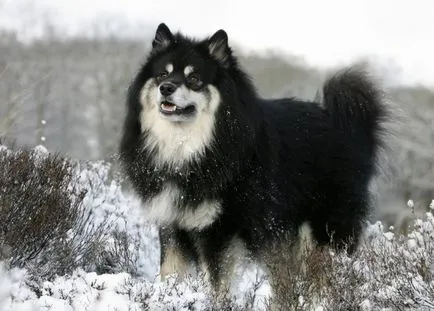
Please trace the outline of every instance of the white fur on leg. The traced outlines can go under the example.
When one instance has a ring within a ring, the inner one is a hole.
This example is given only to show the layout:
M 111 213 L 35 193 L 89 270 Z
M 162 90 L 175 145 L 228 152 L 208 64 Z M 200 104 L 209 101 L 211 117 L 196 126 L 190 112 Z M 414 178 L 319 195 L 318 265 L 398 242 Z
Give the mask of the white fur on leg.
M 311 251 L 314 247 L 314 240 L 312 232 L 312 228 L 307 221 L 300 226 L 298 234 L 299 234 L 298 243 L 299 241 L 301 251 L 305 253 Z
M 186 259 L 178 249 L 173 247 L 171 247 L 166 250 L 163 261 L 160 268 L 160 275 L 163 281 L 169 275 L 177 274 L 177 276 L 181 278 L 185 277 L 186 273 L 188 269 L 189 265 L 188 261 Z
M 222 256 L 218 262 L 220 272 L 219 273 L 219 284 L 212 284 L 218 286 L 214 289 L 217 295 L 222 295 L 231 294 L 232 287 L 236 268 L 240 267 L 243 264 L 247 263 L 248 259 L 248 252 L 242 240 L 236 235 L 230 242 L 227 248 L 223 252 Z M 197 246 L 199 258 L 199 266 L 206 282 L 210 282 L 210 270 L 214 267 L 209 267 L 203 253 L 203 247 L 199 240 Z
M 223 266 L 221 274 L 221 278 L 220 291 L 224 292 L 231 289 L 235 274 L 237 268 L 241 267 L 242 264 L 246 264 L 248 262 L 249 254 L 247 249 L 243 241 L 236 235 L 231 241 L 228 247 L 225 252 L 223 259 Z
M 306 274 L 307 270 L 306 260 L 310 255 L 311 252 L 315 246 L 314 240 L 311 227 L 307 221 L 300 226 L 298 233 L 298 240 L 295 247 L 296 257 L 301 264 L 301 269 L 302 273 Z

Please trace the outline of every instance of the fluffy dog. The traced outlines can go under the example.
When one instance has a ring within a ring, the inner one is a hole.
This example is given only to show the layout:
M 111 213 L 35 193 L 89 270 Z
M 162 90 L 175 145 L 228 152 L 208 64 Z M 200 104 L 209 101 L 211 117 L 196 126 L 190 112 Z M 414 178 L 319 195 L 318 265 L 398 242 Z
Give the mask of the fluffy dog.
M 377 155 L 382 145 L 383 123 L 388 115 L 380 92 L 364 71 L 356 68 L 344 69 L 324 83 L 322 102 L 308 102 L 293 98 L 267 100 L 259 97 L 249 77 L 241 67 L 228 44 L 228 35 L 221 29 L 205 40 L 191 39 L 179 33 L 173 34 L 165 24 L 159 24 L 147 59 L 132 82 L 127 95 L 127 109 L 121 145 L 121 158 L 124 170 L 142 199 L 149 219 L 156 221 L 160 228 L 162 257 L 161 274 L 184 273 L 191 262 L 203 268 L 212 283 L 218 287 L 230 271 L 230 264 L 240 251 L 262 261 L 266 249 L 288 236 L 297 241 L 301 227 L 320 245 L 329 244 L 331 236 L 337 247 L 348 245 L 351 250 L 357 245 L 370 205 L 369 183 L 376 171 Z

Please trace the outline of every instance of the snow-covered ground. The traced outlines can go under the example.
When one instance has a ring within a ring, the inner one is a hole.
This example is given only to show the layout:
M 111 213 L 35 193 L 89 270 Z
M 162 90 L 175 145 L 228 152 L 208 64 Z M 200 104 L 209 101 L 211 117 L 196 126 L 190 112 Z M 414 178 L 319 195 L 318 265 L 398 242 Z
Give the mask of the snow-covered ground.
M 116 246 L 116 237 L 113 232 L 125 233 L 129 263 L 117 264 L 121 267 L 128 265 L 132 266 L 129 273 L 122 271 L 102 274 L 77 268 L 70 274 L 57 276 L 50 280 L 40 280 L 35 283 L 35 279 L 31 277 L 31 270 L 11 268 L 6 261 L 0 263 L 0 311 L 47 310 L 65 311 L 82 310 L 209 310 L 212 304 L 209 288 L 199 276 L 191 276 L 181 282 L 174 277 L 161 282 L 158 277 L 159 261 L 159 250 L 158 233 L 155 226 L 146 222 L 145 212 L 139 199 L 131 193 L 122 190 L 120 182 L 110 176 L 110 165 L 102 162 L 93 162 L 79 165 L 75 172 L 75 186 L 88 190 L 84 199 L 82 208 L 91 211 L 87 226 L 92 229 L 109 223 L 105 248 L 112 249 Z M 399 303 L 408 307 L 408 310 L 431 310 L 434 305 L 434 284 L 432 271 L 434 260 L 434 216 L 428 212 L 424 219 L 417 219 L 413 230 L 406 236 L 394 232 L 393 228 L 384 229 L 380 222 L 369 225 L 366 234 L 366 249 L 368 253 L 365 258 L 359 254 L 356 259 L 351 259 L 345 255 L 332 254 L 333 262 L 339 268 L 335 272 L 336 282 L 345 281 L 349 271 L 356 275 L 359 281 L 348 289 L 359 302 L 360 310 L 395 310 L 394 304 Z M 243 266 L 238 267 L 233 292 L 240 306 L 255 293 L 255 309 L 265 309 L 265 302 L 270 292 L 268 282 L 262 282 L 258 289 L 258 280 L 263 272 L 250 262 Z M 303 306 L 305 299 L 302 293 L 299 298 L 300 310 L 330 310 L 326 294 L 313 305 Z M 40 157 L 46 156 L 48 152 L 39 146 L 34 152 Z M 72 227 L 70 234 L 71 238 L 76 236 Z M 0 146 L 0 152 L 9 152 L 4 148 Z M 425 263 L 425 267 L 420 266 L 421 261 Z
M 24 269 L 7 269 L 5 262 L 0 262 L 0 310 L 140 310 L 144 310 L 147 304 L 151 310 L 189 310 L 193 307 L 197 310 L 203 310 L 210 302 L 209 288 L 200 277 L 190 277 L 182 283 L 174 276 L 162 282 L 158 281 L 160 253 L 157 227 L 147 222 L 140 200 L 131 192 L 123 192 L 119 181 L 110 180 L 110 165 L 101 161 L 78 164 L 75 173 L 75 184 L 70 186 L 87 190 L 82 208 L 90 213 L 85 231 L 73 232 L 76 228 L 72 228 L 68 235 L 79 243 L 87 237 L 76 237 L 85 234 L 102 226 L 109 228 L 106 249 L 111 250 L 116 247 L 116 237 L 110 236 L 113 232 L 126 233 L 129 263 L 123 265 L 133 265 L 134 273 L 98 274 L 94 272 L 86 272 L 79 268 L 70 275 L 58 276 L 54 280 L 41 283 L 38 294 L 33 291 L 34 282 L 30 280 L 29 272 Z M 240 277 L 233 287 L 239 288 L 238 293 L 247 293 L 250 284 L 252 291 L 259 271 L 251 264 L 239 268 Z M 33 150 L 36 162 L 48 155 L 48 151 L 41 145 Z M 12 152 L 4 146 L 0 146 L 0 152 Z M 265 296 L 268 291 L 266 286 L 261 291 Z

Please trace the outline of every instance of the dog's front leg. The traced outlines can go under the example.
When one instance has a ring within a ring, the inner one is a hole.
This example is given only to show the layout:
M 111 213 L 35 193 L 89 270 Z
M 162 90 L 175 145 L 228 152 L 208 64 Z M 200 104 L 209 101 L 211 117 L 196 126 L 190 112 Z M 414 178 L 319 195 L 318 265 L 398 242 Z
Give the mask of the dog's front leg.
M 186 232 L 172 227 L 162 227 L 159 231 L 161 248 L 160 267 L 160 275 L 163 281 L 168 276 L 174 274 L 181 278 L 185 277 L 191 264 L 195 262 L 196 260 L 192 244 Z
M 208 237 L 203 237 L 197 240 L 199 259 L 199 264 L 206 281 L 210 283 L 212 287 L 217 299 L 221 299 L 230 297 L 231 281 L 238 261 L 244 260 L 247 253 L 243 243 L 236 237 L 224 239 L 218 237 L 218 233 L 215 235 L 210 232 Z

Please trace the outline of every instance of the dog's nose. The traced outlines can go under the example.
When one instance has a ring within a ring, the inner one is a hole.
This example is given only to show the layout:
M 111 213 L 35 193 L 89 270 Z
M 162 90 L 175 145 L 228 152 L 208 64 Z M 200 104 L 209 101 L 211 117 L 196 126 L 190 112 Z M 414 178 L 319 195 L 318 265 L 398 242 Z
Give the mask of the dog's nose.
M 167 96 L 168 96 L 174 93 L 176 89 L 176 85 L 167 82 L 160 85 L 159 89 L 162 95 Z

